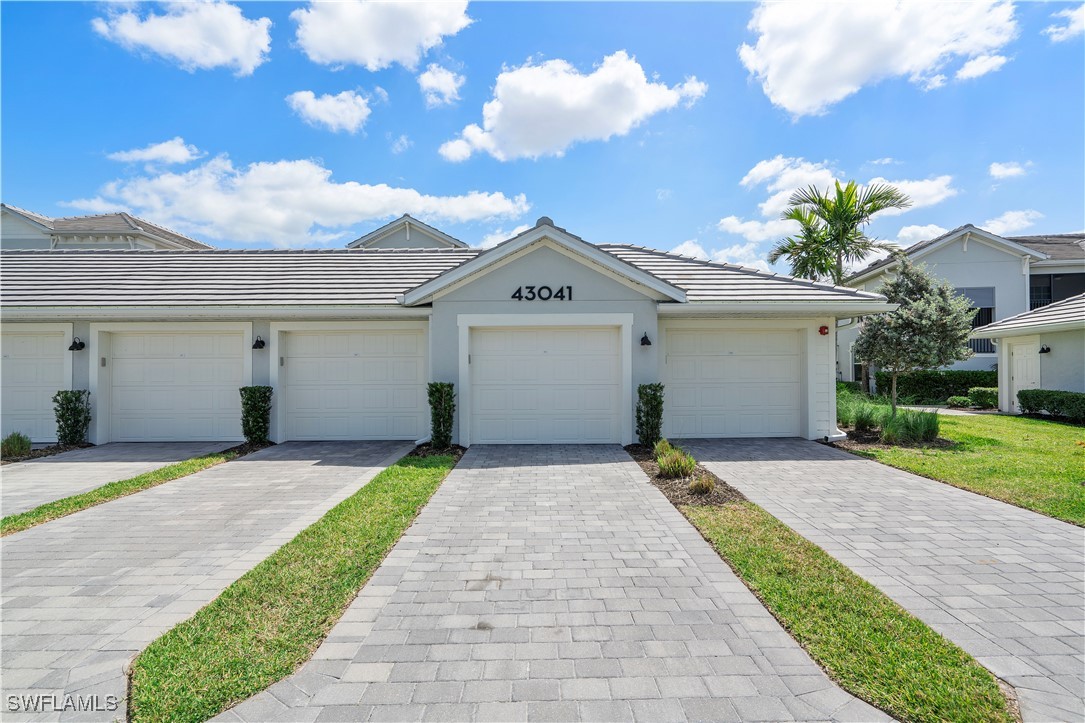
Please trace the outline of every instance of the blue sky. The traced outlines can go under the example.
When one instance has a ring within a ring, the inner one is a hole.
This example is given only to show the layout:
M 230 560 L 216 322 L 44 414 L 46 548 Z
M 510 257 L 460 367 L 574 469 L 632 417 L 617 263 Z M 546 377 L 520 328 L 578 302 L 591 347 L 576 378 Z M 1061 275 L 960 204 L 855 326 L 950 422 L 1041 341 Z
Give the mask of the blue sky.
M 275 3 L 178 5 L 3 2 L 2 14 L 2 192 L 4 202 L 57 216 L 123 208 L 223 247 L 338 246 L 406 211 L 472 244 L 492 241 L 543 215 L 592 242 L 632 243 L 756 265 L 787 228 L 775 219 L 792 186 L 847 178 L 898 181 L 917 201 L 908 213 L 876 219 L 872 231 L 881 238 L 909 243 L 968 222 L 1009 235 L 1085 229 L 1085 65 L 1080 3 L 980 3 L 917 7 L 874 2 L 861 5 L 652 4 L 492 3 L 365 7 Z

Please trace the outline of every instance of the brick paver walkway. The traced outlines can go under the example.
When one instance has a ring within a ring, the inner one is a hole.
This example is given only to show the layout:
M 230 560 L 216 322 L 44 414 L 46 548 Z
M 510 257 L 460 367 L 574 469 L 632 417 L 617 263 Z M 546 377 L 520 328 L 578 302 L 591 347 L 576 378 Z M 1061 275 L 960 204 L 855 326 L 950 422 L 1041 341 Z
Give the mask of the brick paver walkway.
M 124 719 L 123 711 L 74 714 L 22 714 L 10 712 L 8 695 L 55 696 L 61 705 L 65 695 L 93 697 L 105 708 L 107 695 L 123 698 L 126 685 L 122 666 L 147 644 L 215 598 L 229 584 L 370 479 L 386 464 L 411 448 L 402 442 L 370 442 L 362 443 L 290 443 L 273 447 L 233 462 L 0 539 L 2 607 L 2 676 L 4 720 Z
M 225 449 L 231 444 L 199 442 L 195 443 L 114 443 L 72 451 L 53 456 L 0 466 L 0 511 L 5 516 L 22 512 L 52 501 L 91 490 L 111 482 L 127 479 L 176 462 Z
M 1085 640 L 1085 532 L 1081 528 L 809 441 L 797 440 L 687 440 L 682 443 L 709 469 L 862 576 L 1016 688 L 1025 721 L 1085 720 Z
M 880 720 L 885 716 L 836 687 L 750 593 L 695 530 L 647 480 L 639 468 L 618 446 L 473 446 L 308 663 L 297 674 L 221 716 L 230 720 L 591 720 Z

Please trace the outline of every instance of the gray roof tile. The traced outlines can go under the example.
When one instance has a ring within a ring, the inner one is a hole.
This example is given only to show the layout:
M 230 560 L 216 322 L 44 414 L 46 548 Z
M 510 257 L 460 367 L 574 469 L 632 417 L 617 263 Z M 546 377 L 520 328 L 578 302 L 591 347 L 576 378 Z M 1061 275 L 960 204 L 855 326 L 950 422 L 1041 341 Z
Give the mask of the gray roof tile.
M 1041 331 L 1044 327 L 1072 325 L 1079 325 L 1085 330 L 1085 293 L 995 322 L 977 330 L 973 335 L 988 338 L 997 338 L 1002 335 L 1012 336 L 1017 333 L 1033 330 Z

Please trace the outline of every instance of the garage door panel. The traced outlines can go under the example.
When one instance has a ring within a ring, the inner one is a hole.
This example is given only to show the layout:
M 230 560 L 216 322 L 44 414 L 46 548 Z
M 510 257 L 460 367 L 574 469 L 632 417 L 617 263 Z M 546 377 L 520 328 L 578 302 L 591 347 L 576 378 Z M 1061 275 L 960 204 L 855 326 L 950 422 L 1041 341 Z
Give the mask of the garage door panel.
M 56 429 L 52 398 L 58 390 L 71 388 L 71 380 L 66 374 L 66 359 L 71 353 L 67 351 L 68 339 L 67 333 L 15 331 L 12 324 L 12 331 L 5 330 L 2 337 L 2 369 L 0 373 L 2 407 L 0 413 L 0 437 L 16 431 L 28 435 L 33 442 L 56 442 Z

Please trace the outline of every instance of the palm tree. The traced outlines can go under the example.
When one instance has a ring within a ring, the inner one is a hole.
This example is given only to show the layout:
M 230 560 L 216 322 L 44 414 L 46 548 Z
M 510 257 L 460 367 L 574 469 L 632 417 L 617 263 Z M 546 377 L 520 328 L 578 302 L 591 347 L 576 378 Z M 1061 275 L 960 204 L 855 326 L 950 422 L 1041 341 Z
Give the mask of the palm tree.
M 897 251 L 897 246 L 868 236 L 863 232 L 875 213 L 891 208 L 902 209 L 909 207 L 911 202 L 907 195 L 889 184 L 875 184 L 861 188 L 853 180 L 843 186 L 836 180 L 834 193 L 827 193 L 813 186 L 797 190 L 789 200 L 789 207 L 780 218 L 799 222 L 800 230 L 797 235 L 783 239 L 774 246 L 768 257 L 770 264 L 787 257 L 793 275 L 814 280 L 828 280 L 835 284 L 842 284 L 845 265 L 861 261 L 875 250 Z

